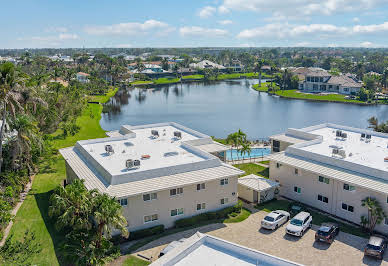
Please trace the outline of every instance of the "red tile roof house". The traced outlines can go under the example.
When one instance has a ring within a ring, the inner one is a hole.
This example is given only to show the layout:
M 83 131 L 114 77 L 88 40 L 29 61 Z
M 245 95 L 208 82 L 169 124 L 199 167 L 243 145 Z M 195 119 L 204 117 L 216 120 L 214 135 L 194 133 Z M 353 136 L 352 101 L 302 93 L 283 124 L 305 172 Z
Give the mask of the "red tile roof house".
M 78 72 L 76 75 L 77 82 L 78 81 L 82 83 L 87 83 L 89 82 L 89 78 L 88 78 L 90 75 L 86 73 L 82 72 Z

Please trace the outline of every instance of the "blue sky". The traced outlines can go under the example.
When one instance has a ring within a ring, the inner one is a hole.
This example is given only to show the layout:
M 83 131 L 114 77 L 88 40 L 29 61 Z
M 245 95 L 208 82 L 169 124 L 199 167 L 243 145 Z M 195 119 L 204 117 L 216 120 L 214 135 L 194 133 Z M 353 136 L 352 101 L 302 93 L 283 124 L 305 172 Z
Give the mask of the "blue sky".
M 209 46 L 257 47 L 264 46 L 310 46 L 319 47 L 338 46 L 361 47 L 388 47 L 388 0 L 232 0 L 194 1 L 173 0 L 157 1 L 145 0 L 141 1 L 129 0 L 19 0 L 17 1 L 4 1 L 1 6 L 3 25 L 0 29 L 0 48 L 85 47 L 186 47 Z

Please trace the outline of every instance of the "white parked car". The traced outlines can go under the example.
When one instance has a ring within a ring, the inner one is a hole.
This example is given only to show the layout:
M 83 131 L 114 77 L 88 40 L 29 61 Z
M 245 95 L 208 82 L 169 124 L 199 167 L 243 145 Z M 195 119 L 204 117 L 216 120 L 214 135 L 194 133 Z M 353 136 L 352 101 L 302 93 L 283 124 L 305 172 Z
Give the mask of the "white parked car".
M 276 229 L 288 221 L 290 217 L 290 215 L 288 212 L 281 210 L 275 210 L 277 211 L 273 211 L 264 217 L 265 218 L 261 221 L 261 225 L 263 228 L 272 230 Z
M 290 222 L 287 226 L 286 229 L 286 233 L 291 235 L 298 236 L 302 236 L 307 229 L 312 227 L 312 216 L 307 212 L 301 212 L 296 215 L 296 216 L 292 218 Z

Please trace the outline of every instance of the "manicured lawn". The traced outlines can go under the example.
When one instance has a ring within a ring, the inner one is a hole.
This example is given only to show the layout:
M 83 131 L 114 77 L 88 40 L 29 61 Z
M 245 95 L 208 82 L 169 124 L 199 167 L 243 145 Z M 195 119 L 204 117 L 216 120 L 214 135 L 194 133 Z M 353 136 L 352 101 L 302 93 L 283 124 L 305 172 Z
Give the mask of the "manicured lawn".
M 183 76 L 182 77 L 183 80 L 188 79 L 186 80 L 193 79 L 203 79 L 204 77 L 204 75 L 196 74 L 195 75 L 191 75 Z
M 232 79 L 236 79 L 240 78 L 240 75 L 242 74 L 238 73 L 235 73 L 231 74 L 221 74 L 217 76 L 216 80 Z
M 276 92 L 277 95 L 289 98 L 300 99 L 314 100 L 321 101 L 335 101 L 340 102 L 361 103 L 366 103 L 358 100 L 355 100 L 345 99 L 345 95 L 336 94 L 320 95 L 316 94 L 300 93 L 295 90 L 280 90 Z
M 123 266 L 145 266 L 150 264 L 152 263 L 141 259 L 134 256 L 130 256 L 124 261 Z
M 267 178 L 269 178 L 269 168 L 265 167 L 252 163 L 246 163 L 244 164 L 240 164 L 232 165 L 235 167 L 240 169 L 241 170 L 245 171 L 245 175 L 244 176 L 251 174 L 253 174 L 261 176 Z
M 363 231 L 360 227 L 353 226 L 345 223 L 339 222 L 338 221 L 333 219 L 326 215 L 309 208 L 306 206 L 308 212 L 312 215 L 313 219 L 313 224 L 317 225 L 321 225 L 323 223 L 327 222 L 331 222 L 339 224 L 340 228 L 341 231 L 358 236 L 367 238 L 368 234 Z M 257 205 L 255 208 L 268 212 L 270 212 L 276 210 L 289 210 L 289 206 L 290 202 L 285 200 L 275 200 Z
M 224 139 L 216 138 L 212 136 L 212 139 L 216 142 L 226 145 L 227 145 L 226 140 L 227 139 Z
M 176 83 L 180 82 L 180 79 L 178 78 L 171 78 L 173 79 L 167 78 L 161 78 L 157 79 L 154 79 L 153 82 L 155 84 L 165 84 Z
M 236 216 L 235 217 L 229 216 L 230 217 L 226 219 L 222 222 L 225 223 L 237 223 L 243 221 L 249 217 L 251 213 L 248 209 L 243 208 L 240 213 Z
M 261 161 L 260 163 L 262 164 L 269 165 L 270 161 Z
M 152 81 L 148 81 L 139 80 L 129 83 L 132 85 L 140 85 L 149 84 L 153 84 L 153 83 Z
M 42 252 L 38 255 L 30 258 L 30 263 L 37 265 L 58 265 L 62 263 L 59 251 L 59 247 L 64 238 L 62 234 L 55 229 L 51 219 L 48 216 L 49 199 L 53 189 L 57 187 L 65 178 L 65 164 L 64 160 L 58 152 L 44 156 L 38 166 L 40 172 L 37 174 L 33 183 L 32 189 L 15 217 L 14 224 L 11 231 L 17 238 L 22 238 L 26 229 L 30 229 L 35 232 L 37 241 L 41 243 L 42 247 Z M 80 140 L 105 137 L 105 132 L 100 128 L 99 121 L 101 117 L 102 105 L 94 104 L 88 104 L 83 113 L 77 120 L 77 124 L 81 127 L 79 132 L 74 136 L 69 136 L 63 139 L 60 130 L 53 134 L 52 147 L 57 149 L 74 145 L 76 141 Z M 110 96 L 114 95 L 115 91 L 111 91 L 107 96 L 93 96 L 92 101 L 106 102 Z
M 268 92 L 268 84 L 270 83 L 262 82 L 260 87 L 259 84 L 255 84 L 251 87 L 254 89 L 258 91 L 264 92 Z

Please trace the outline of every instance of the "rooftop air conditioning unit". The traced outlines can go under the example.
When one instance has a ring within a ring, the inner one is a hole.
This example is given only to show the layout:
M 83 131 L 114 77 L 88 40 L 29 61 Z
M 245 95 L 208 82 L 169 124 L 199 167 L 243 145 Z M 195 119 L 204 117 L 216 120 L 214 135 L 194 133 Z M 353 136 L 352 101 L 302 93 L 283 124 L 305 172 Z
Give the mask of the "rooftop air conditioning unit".
M 365 138 L 366 134 L 365 133 L 361 133 L 361 137 L 362 139 Z
M 133 161 L 134 163 L 135 168 L 136 167 L 140 167 L 140 160 L 135 160 Z
M 336 137 L 341 137 L 342 133 L 342 131 L 341 130 L 337 130 L 336 133 Z
M 342 158 L 346 158 L 346 155 L 345 150 L 339 150 L 338 152 L 338 156 L 339 154 Z
M 370 140 L 371 139 L 371 135 L 369 134 L 368 134 L 365 136 L 367 137 L 365 138 Z
M 339 149 L 335 148 L 332 150 L 332 154 L 338 154 L 339 153 Z
M 134 167 L 134 161 L 131 159 L 127 159 L 125 165 L 127 166 L 125 167 L 129 169 Z
M 151 130 L 151 135 L 155 137 L 159 137 L 159 134 L 157 130 Z
M 341 137 L 345 139 L 346 137 L 347 139 L 347 133 L 343 133 L 342 132 Z
M 105 145 L 105 151 L 109 154 L 114 153 L 114 151 L 112 145 Z
M 174 137 L 181 139 L 182 137 L 182 133 L 179 131 L 175 131 L 174 133 Z

